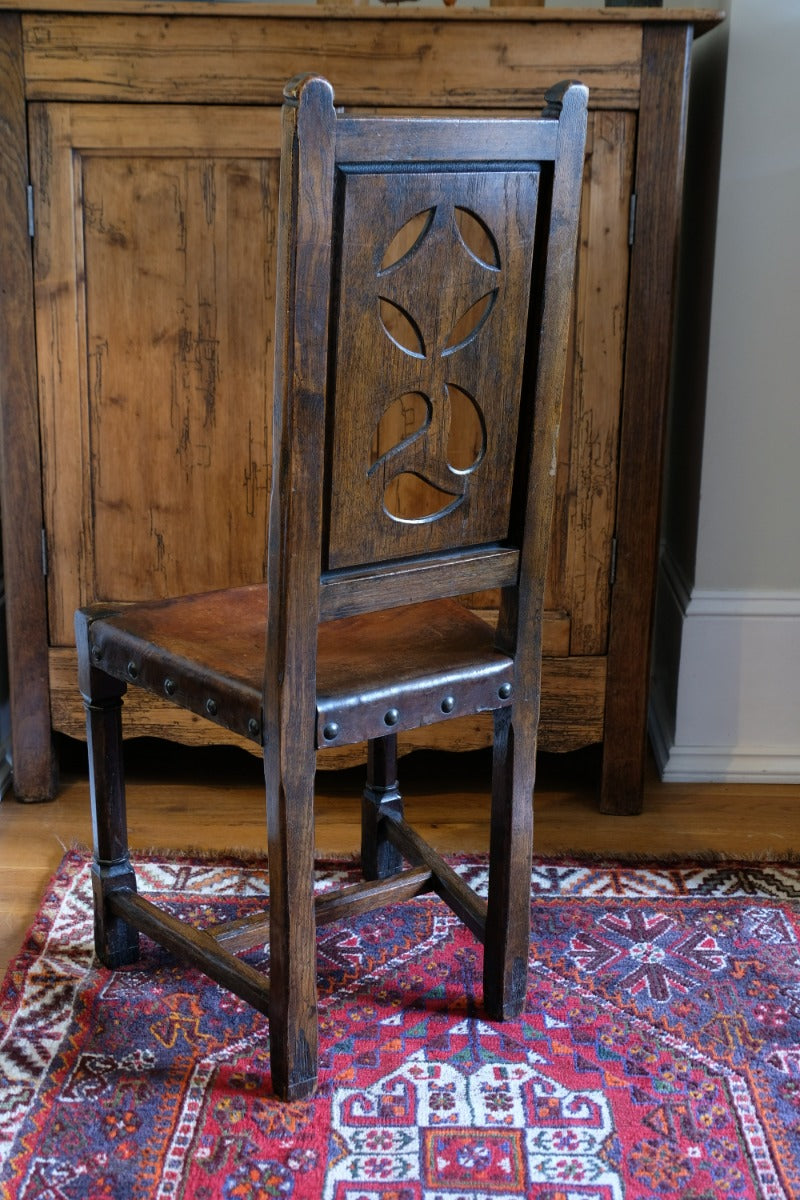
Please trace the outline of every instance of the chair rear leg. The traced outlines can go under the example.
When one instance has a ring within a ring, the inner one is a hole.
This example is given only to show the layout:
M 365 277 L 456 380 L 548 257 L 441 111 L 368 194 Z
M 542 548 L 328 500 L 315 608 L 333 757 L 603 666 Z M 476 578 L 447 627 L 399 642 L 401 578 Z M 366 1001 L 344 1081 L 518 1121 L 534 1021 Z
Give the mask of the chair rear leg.
M 362 801 L 361 845 L 362 876 L 368 880 L 385 879 L 397 873 L 402 867 L 402 855 L 387 838 L 383 816 L 388 812 L 403 816 L 403 801 L 398 787 L 397 772 L 397 735 L 389 735 L 368 741 L 367 779 Z
M 103 965 L 114 968 L 137 961 L 139 954 L 139 936 L 137 931 L 109 909 L 109 897 L 118 890 L 136 891 L 136 880 L 129 856 L 124 777 L 121 708 L 125 685 L 91 666 L 86 667 L 89 643 L 79 622 L 79 656 L 82 660 L 81 685 L 86 710 L 94 852 L 92 871 L 94 910 L 95 948 Z
M 530 936 L 530 889 L 533 837 L 533 792 L 536 746 L 536 725 L 529 711 L 515 712 L 510 708 L 495 711 L 488 906 L 484 956 L 484 1005 L 490 1017 L 502 1020 L 520 1015 L 526 1000 Z
M 314 907 L 314 751 L 309 759 L 298 746 L 296 756 L 289 747 L 284 747 L 284 760 L 292 763 L 292 771 L 282 776 L 278 766 L 278 748 L 265 752 L 270 898 L 270 1064 L 273 1088 L 280 1099 L 299 1100 L 312 1094 L 317 1084 L 318 1048 L 316 929 Z

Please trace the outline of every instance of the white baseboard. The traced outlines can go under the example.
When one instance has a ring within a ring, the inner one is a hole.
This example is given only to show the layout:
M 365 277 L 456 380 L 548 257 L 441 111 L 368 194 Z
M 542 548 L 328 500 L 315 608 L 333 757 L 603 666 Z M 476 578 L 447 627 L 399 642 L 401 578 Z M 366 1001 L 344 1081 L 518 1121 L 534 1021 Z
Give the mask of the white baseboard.
M 651 693 L 649 724 L 651 741 L 663 779 L 676 781 L 800 783 L 800 592 L 690 590 L 669 556 L 663 555 L 659 594 L 661 636 L 657 632 L 655 678 Z M 669 650 L 677 651 L 677 678 L 662 646 L 659 654 L 659 636 Z

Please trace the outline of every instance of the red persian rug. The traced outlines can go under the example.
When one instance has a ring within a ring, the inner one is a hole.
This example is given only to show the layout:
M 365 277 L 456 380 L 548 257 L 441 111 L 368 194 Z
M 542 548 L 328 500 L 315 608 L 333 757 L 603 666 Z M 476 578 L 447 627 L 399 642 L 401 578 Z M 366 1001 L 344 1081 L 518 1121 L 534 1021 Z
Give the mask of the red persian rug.
M 426 898 L 321 931 L 319 954 L 322 1062 L 320 1091 L 313 1101 L 284 1106 L 271 1097 L 266 1020 L 145 941 L 141 964 L 112 973 L 93 962 L 89 873 L 84 855 L 68 854 L 0 994 L 0 1193 L 10 1200 L 291 1198 L 295 1200 L 620 1200 L 800 1198 L 800 874 L 797 866 L 725 864 L 657 868 L 538 861 L 533 872 L 532 979 L 527 1013 L 515 1022 L 495 1026 L 481 1016 L 480 949 L 435 897 Z M 218 918 L 250 912 L 268 896 L 268 874 L 236 859 L 191 861 L 149 856 L 137 864 L 142 890 L 182 912 L 208 910 Z M 321 885 L 353 875 L 352 863 L 321 863 Z M 485 881 L 485 863 L 473 860 L 458 865 L 473 884 Z

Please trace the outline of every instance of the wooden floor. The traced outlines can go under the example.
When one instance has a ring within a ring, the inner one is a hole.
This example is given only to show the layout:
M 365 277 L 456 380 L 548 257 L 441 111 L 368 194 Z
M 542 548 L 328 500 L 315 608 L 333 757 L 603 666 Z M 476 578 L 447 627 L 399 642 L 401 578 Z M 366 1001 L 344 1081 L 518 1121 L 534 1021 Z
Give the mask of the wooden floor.
M 602 816 L 597 810 L 598 752 L 591 750 L 564 756 L 540 756 L 535 809 L 535 850 L 540 857 L 564 853 L 653 858 L 718 854 L 741 859 L 783 858 L 800 853 L 800 785 L 689 785 L 660 783 L 652 766 L 647 780 L 644 813 L 633 817 Z M 128 800 L 131 846 L 138 849 L 260 850 L 264 847 L 262 764 L 242 750 L 189 750 L 157 742 L 132 743 L 128 751 Z M 92 843 L 84 746 L 69 742 L 62 744 L 62 788 L 56 801 L 37 805 L 20 804 L 8 794 L 0 805 L 0 976 L 21 942 L 49 879 L 67 847 Z M 487 847 L 486 799 L 491 765 L 487 751 L 467 754 L 417 753 L 400 763 L 409 819 L 441 852 L 484 851 Z M 318 775 L 317 846 L 323 855 L 356 851 L 361 771 L 356 769 Z

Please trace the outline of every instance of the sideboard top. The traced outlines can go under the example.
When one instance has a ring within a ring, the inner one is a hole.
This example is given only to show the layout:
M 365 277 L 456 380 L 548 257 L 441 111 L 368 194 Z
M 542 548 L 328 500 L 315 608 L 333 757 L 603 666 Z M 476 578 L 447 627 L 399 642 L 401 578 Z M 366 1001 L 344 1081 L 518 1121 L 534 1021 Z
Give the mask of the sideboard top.
M 578 23 L 644 23 L 691 24 L 698 36 L 725 20 L 724 12 L 711 9 L 658 9 L 650 7 L 618 8 L 555 8 L 529 7 L 520 3 L 488 8 L 445 6 L 440 2 L 411 7 L 355 5 L 349 2 L 321 4 L 283 4 L 262 0 L 0 0 L 0 10 L 28 13 L 79 15 L 221 16 L 259 18 L 290 17 L 308 20 L 338 16 L 350 20 L 412 21 L 416 20 L 479 21 L 571 22 Z

